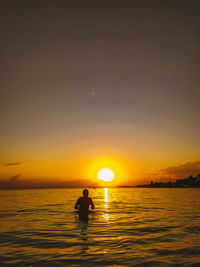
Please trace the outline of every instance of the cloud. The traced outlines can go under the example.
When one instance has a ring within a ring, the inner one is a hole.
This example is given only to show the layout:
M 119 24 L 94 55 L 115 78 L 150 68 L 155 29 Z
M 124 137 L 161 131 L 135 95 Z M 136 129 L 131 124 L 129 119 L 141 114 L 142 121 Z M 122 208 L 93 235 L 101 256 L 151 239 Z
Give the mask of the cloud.
M 173 166 L 165 168 L 160 170 L 161 174 L 167 175 L 167 176 L 175 178 L 185 178 L 191 175 L 195 175 L 194 176 L 200 173 L 200 161 L 197 161 L 193 162 L 185 162 L 177 166 Z
M 16 175 L 11 177 L 9 180 L 9 181 L 14 182 L 18 180 L 21 176 L 23 174 L 20 173 Z
M 22 165 L 22 163 L 18 162 L 14 162 L 10 163 L 7 163 L 2 166 L 8 167 L 6 166 L 15 166 Z
M 73 188 L 94 187 L 98 187 L 98 183 L 94 182 L 92 182 L 89 180 L 78 180 L 80 179 L 73 180 L 75 179 L 67 180 L 65 181 L 54 178 L 53 180 L 51 179 L 26 179 L 28 178 L 19 179 L 23 174 L 20 173 L 13 176 L 8 179 L 1 179 L 0 177 L 0 189 L 16 189 L 35 188 Z

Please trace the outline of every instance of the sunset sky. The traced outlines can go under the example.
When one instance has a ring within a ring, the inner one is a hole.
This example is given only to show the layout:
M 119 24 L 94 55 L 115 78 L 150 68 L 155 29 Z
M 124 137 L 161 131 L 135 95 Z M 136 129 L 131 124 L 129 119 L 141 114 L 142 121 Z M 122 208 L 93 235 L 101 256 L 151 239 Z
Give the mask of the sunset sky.
M 0 179 L 43 180 L 55 181 L 60 180 L 72 182 L 81 180 L 96 181 L 98 171 L 102 168 L 111 168 L 115 173 L 114 184 L 132 185 L 153 179 L 164 180 L 170 178 L 174 179 L 200 173 L 200 87 L 200 68 L 199 1 L 172 0 L 166 1 L 145 0 L 125 1 L 52 1 L 2 1 L 1 6 L 1 71 L 0 88 L 1 92 L 0 103 L 0 150 L 1 154 Z

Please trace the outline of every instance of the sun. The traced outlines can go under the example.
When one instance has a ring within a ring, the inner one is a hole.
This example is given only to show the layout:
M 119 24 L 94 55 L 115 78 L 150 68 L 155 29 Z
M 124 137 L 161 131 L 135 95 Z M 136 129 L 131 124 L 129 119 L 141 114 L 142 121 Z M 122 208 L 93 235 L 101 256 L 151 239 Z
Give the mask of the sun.
M 98 173 L 98 179 L 108 182 L 113 180 L 115 176 L 114 172 L 109 168 L 105 168 L 101 169 Z

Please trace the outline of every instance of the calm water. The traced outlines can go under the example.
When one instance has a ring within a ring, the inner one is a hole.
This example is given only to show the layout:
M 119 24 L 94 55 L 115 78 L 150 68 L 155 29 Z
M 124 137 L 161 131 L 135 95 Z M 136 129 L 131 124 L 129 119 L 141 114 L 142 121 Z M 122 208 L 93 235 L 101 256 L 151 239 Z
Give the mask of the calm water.
M 0 263 L 4 265 L 35 266 L 41 265 L 64 266 L 159 266 L 200 266 L 200 189 L 168 189 L 116 188 L 114 189 L 90 189 L 90 195 L 94 201 L 96 208 L 95 212 L 89 215 L 88 223 L 79 221 L 78 216 L 73 209 L 75 201 L 82 193 L 82 189 L 15 190 L 0 191 Z

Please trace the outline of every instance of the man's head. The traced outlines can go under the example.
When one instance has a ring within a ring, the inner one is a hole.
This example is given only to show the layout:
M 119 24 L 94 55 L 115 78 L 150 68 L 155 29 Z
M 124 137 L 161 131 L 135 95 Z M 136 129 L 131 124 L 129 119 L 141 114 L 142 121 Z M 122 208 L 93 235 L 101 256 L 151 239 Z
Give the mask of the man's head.
M 88 197 L 89 193 L 90 192 L 86 189 L 83 190 L 83 195 L 84 197 Z

